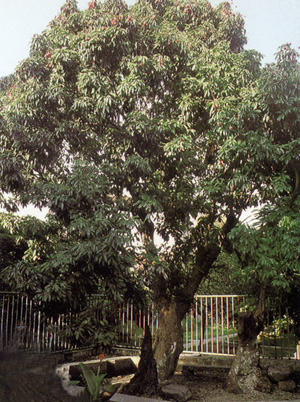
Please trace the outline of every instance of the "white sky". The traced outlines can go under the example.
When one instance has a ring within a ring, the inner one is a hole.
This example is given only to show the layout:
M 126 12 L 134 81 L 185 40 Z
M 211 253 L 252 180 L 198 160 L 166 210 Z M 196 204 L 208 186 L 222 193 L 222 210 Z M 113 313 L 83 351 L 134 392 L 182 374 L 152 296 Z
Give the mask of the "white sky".
M 279 45 L 289 42 L 297 49 L 300 45 L 300 0 L 233 0 L 232 4 L 233 10 L 240 11 L 245 16 L 248 41 L 247 48 L 255 49 L 262 53 L 265 57 L 264 62 L 270 62 L 274 61 L 274 55 Z M 63 0 L 0 0 L 0 77 L 7 75 L 13 72 L 19 61 L 20 61 L 28 56 L 30 43 L 32 36 L 41 32 L 59 11 L 61 6 L 66 2 Z M 89 0 L 78 0 L 79 9 L 87 8 Z M 220 0 L 210 0 L 213 5 L 219 4 Z M 133 4 L 134 0 L 128 0 L 128 4 Z

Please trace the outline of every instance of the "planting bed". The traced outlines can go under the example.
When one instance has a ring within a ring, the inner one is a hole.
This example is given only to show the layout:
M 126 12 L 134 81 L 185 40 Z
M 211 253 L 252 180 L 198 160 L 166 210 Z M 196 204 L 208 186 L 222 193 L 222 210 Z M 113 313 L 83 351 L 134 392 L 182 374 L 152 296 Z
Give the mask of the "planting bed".
M 132 377 L 137 370 L 139 359 L 136 355 L 131 357 L 114 357 L 105 359 L 101 362 L 98 360 L 92 360 L 84 362 L 85 365 L 90 368 L 96 373 L 100 366 L 100 374 L 106 374 L 105 380 L 107 384 L 122 383 L 129 382 Z M 85 388 L 84 381 L 79 361 L 74 363 L 69 363 L 59 366 L 56 370 L 56 374 L 61 378 L 63 389 L 71 396 L 75 396 L 77 397 L 83 394 Z

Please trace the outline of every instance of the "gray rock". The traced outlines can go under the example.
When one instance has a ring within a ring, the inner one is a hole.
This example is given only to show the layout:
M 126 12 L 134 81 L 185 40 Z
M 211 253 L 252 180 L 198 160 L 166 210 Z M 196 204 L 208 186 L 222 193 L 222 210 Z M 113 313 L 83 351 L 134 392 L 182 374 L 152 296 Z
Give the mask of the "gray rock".
M 162 392 L 166 397 L 175 399 L 176 401 L 180 402 L 184 402 L 188 400 L 192 397 L 192 395 L 188 388 L 188 387 L 181 385 L 174 384 L 170 384 L 162 387 Z
M 279 389 L 283 390 L 284 391 L 291 392 L 295 391 L 296 387 L 296 385 L 295 381 L 291 380 L 287 380 L 283 381 L 279 381 L 278 384 Z
M 270 380 L 274 382 L 283 381 L 287 380 L 291 375 L 292 374 L 292 370 L 290 367 L 276 366 L 270 366 L 268 369 L 268 373 L 267 373 Z
M 115 375 L 123 375 L 135 373 L 137 370 L 137 368 L 131 358 L 125 358 L 121 359 L 116 359 L 114 363 L 114 367 Z

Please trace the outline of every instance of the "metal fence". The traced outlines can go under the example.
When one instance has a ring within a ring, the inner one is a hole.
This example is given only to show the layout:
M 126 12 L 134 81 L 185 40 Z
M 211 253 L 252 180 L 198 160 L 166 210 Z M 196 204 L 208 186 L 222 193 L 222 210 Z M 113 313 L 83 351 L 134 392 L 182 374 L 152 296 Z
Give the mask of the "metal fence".
M 184 342 L 184 351 L 205 354 L 212 354 L 235 355 L 237 343 L 237 319 L 239 311 L 246 307 L 246 297 L 233 295 L 227 296 L 196 296 L 194 304 L 191 309 L 182 322 Z M 145 308 L 136 308 L 133 301 L 119 307 L 119 320 L 120 324 L 119 339 L 119 344 L 134 347 L 140 347 L 143 337 L 143 329 L 146 323 L 150 326 L 153 336 L 154 336 L 159 324 L 157 312 L 153 303 Z
M 67 350 L 72 348 L 71 340 L 63 334 L 65 329 L 71 324 L 72 314 L 61 314 L 56 317 L 46 317 L 39 308 L 39 305 L 34 303 L 29 297 L 15 293 L 0 292 L 0 307 L 1 311 L 0 330 L 0 350 L 11 349 L 22 349 L 40 352 L 51 352 L 59 350 Z
M 238 295 L 203 295 L 195 297 L 195 301 L 191 309 L 182 322 L 184 342 L 184 352 L 199 353 L 205 355 L 235 355 L 238 343 L 237 324 L 239 312 L 245 311 L 252 305 L 250 297 Z M 288 310 L 285 310 L 285 314 L 281 315 L 278 306 L 267 305 L 266 314 L 267 318 L 264 331 L 258 336 L 257 349 L 262 357 L 275 358 L 300 358 L 298 340 L 294 333 L 293 321 L 289 316 Z M 146 322 L 150 327 L 153 337 L 159 325 L 158 316 L 154 303 L 143 309 L 137 306 L 131 301 L 119 307 L 119 344 L 131 347 L 140 347 L 143 337 L 143 331 Z
M 39 308 L 28 296 L 24 296 L 14 293 L 0 293 L 0 350 L 11 349 L 24 349 L 39 352 L 51 352 L 76 349 L 77 345 L 70 336 L 70 329 L 76 318 L 71 312 L 53 317 L 46 317 Z M 195 301 L 190 311 L 182 322 L 184 334 L 184 351 L 192 353 L 228 355 L 235 355 L 237 346 L 237 322 L 238 314 L 249 307 L 249 297 L 236 295 L 206 295 L 202 296 L 196 296 Z M 293 332 L 293 321 L 289 316 L 288 309 L 283 315 L 273 306 L 267 306 L 267 320 L 264 332 L 258 336 L 257 347 L 261 356 L 277 358 L 297 358 L 297 339 Z M 158 315 L 153 302 L 144 308 L 132 301 L 121 305 L 115 315 L 118 341 L 118 345 L 136 348 L 140 348 L 144 334 L 144 328 L 148 323 L 154 337 L 159 324 Z M 101 318 L 101 311 L 96 311 L 97 316 Z M 101 303 L 97 304 L 101 310 Z

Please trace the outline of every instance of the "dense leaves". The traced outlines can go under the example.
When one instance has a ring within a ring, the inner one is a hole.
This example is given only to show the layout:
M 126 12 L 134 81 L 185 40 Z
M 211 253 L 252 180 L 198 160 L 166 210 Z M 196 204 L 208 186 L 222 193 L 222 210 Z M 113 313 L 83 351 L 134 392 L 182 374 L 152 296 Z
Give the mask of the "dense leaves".
M 199 269 L 207 252 L 214 261 L 222 241 L 246 205 L 256 202 L 254 179 L 248 180 L 250 171 L 243 162 L 247 150 L 246 137 L 256 129 L 255 90 L 252 85 L 259 66 L 259 56 L 252 52 L 240 52 L 246 42 L 242 17 L 233 13 L 228 3 L 222 3 L 215 9 L 206 1 L 140 1 L 130 8 L 123 1 L 91 2 L 87 10 L 80 12 L 74 1 L 67 1 L 60 13 L 42 34 L 33 38 L 30 56 L 17 67 L 12 84 L 4 86 L 1 99 L 2 191 L 11 193 L 22 206 L 30 202 L 39 207 L 46 206 L 61 225 L 60 231 L 66 236 L 55 245 L 55 254 L 41 265 L 44 279 L 43 298 L 72 294 L 76 283 L 80 289 L 81 277 L 94 283 L 93 275 L 103 274 L 106 264 L 109 272 L 117 272 L 119 261 L 129 250 L 131 227 L 129 221 L 136 217 L 134 224 L 142 242 L 138 262 L 146 271 L 149 281 L 156 272 L 164 277 L 169 294 L 186 289 L 186 295 L 190 300 L 199 281 L 209 268 Z M 188 290 L 191 274 L 197 273 L 194 286 Z M 51 272 L 52 279 L 48 278 L 45 272 Z
M 267 153 L 262 167 L 266 174 L 266 181 L 260 186 L 261 200 L 265 202 L 257 212 L 255 221 L 250 227 L 245 225 L 235 229 L 232 235 L 244 264 L 261 285 L 275 288 L 280 292 L 289 290 L 300 270 L 299 259 L 299 182 L 299 144 L 300 122 L 298 112 L 300 105 L 299 89 L 300 79 L 300 67 L 298 61 L 298 55 L 291 47 L 289 43 L 278 48 L 277 63 L 266 66 L 263 70 L 259 82 L 261 107 L 265 131 L 266 151 Z
M 16 264 L 12 261 L 3 273 L 13 288 L 17 290 L 24 290 L 39 297 L 44 301 L 59 301 L 61 308 L 63 303 L 75 307 L 85 299 L 87 295 L 98 291 L 101 286 L 101 292 L 107 292 L 113 300 L 120 301 L 120 295 L 126 291 L 126 280 L 130 284 L 128 268 L 134 264 L 131 255 L 131 232 L 133 221 L 128 214 L 121 213 L 114 206 L 114 201 L 107 191 L 107 179 L 97 172 L 96 167 L 79 163 L 74 165 L 72 174 L 62 183 L 50 183 L 42 187 L 43 196 L 47 197 L 52 211 L 45 223 L 32 217 L 26 217 L 22 218 L 11 215 L 2 214 L 2 225 L 21 241 L 27 245 L 23 258 Z

